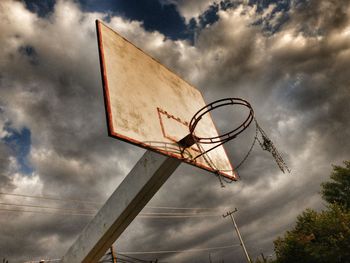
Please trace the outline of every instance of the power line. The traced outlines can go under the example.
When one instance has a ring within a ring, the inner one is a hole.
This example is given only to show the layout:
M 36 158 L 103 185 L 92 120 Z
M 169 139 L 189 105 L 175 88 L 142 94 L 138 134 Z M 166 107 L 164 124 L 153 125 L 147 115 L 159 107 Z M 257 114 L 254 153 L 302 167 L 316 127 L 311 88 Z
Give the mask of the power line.
M 212 214 L 206 213 L 197 213 L 199 212 L 191 213 L 178 213 L 156 212 L 142 212 L 139 214 L 144 215 L 160 215 L 158 216 L 167 215 L 177 216 L 180 215 L 203 215 L 214 216 L 218 216 L 218 214 L 216 214 L 210 213 Z
M 62 260 L 60 259 L 49 259 L 45 260 L 41 260 L 33 261 L 34 260 L 28 261 L 23 262 L 25 263 L 39 263 L 44 261 L 45 263 L 48 262 L 58 262 Z
M 103 202 L 90 201 L 78 199 L 65 199 L 52 196 L 40 195 L 42 196 L 29 195 L 12 193 L 0 192 L 0 195 L 5 195 L 21 197 L 39 199 L 49 200 L 67 202 L 76 202 L 80 203 L 97 204 L 101 205 L 102 203 Z M 217 208 L 211 208 L 195 207 L 189 208 L 191 207 L 178 207 L 158 206 L 146 206 L 145 208 L 151 209 L 155 209 L 176 210 L 220 210 Z
M 117 254 L 120 256 L 122 256 L 130 259 L 135 260 L 142 262 L 150 262 L 147 260 L 140 259 L 126 255 L 119 253 Z
M 45 214 L 62 215 L 66 215 L 83 216 L 92 216 L 95 214 L 79 213 L 62 213 L 46 211 L 41 211 L 29 210 L 11 209 L 4 208 L 0 208 L 0 211 L 17 212 L 25 212 L 32 213 Z
M 136 263 L 134 262 L 143 263 L 148 263 L 155 262 L 153 261 L 141 259 L 134 257 L 118 253 L 118 255 L 116 258 L 115 256 L 116 262 L 131 263 Z M 107 253 L 99 260 L 99 263 L 109 262 L 113 262 L 112 251 Z M 155 261 L 157 262 L 162 263 L 160 262 L 166 263 L 163 261 Z M 113 247 L 114 246 L 110 247 L 113 248 Z
M 124 255 L 118 254 L 124 257 L 125 257 L 129 259 L 125 259 L 118 257 L 117 258 L 117 262 L 128 263 L 132 263 L 136 261 L 141 262 L 150 262 L 149 260 L 144 260 L 133 257 L 127 256 L 128 255 Z M 48 260 L 44 260 L 45 263 L 48 262 L 58 262 L 62 260 L 63 259 L 46 259 Z M 30 260 L 32 261 L 26 261 L 23 263 L 38 263 L 42 262 L 43 260 L 35 260 L 37 261 Z M 110 259 L 101 259 L 99 262 L 101 263 L 106 262 L 111 262 Z M 160 263 L 162 262 L 158 261 L 156 261 Z M 133 260 L 135 260 L 134 261 L 130 261 Z M 152 262 L 154 261 L 150 261 Z
M 36 205 L 28 204 L 24 204 L 6 203 L 0 202 L 0 205 L 12 206 L 23 207 L 37 208 L 50 209 L 66 211 L 74 212 L 87 213 L 94 213 L 98 210 L 83 210 L 71 209 L 56 207 L 48 206 Z M 204 214 L 200 212 L 186 213 L 182 212 L 182 213 L 171 212 L 173 213 L 167 212 L 143 212 L 139 215 L 146 216 L 154 216 L 152 215 L 161 216 L 190 216 L 194 215 L 203 216 L 219 216 L 216 214 Z
M 119 258 L 117 258 L 117 262 L 126 263 L 135 263 L 132 261 Z
M 234 245 L 227 246 L 215 247 L 203 248 L 199 248 L 184 250 L 172 250 L 154 251 L 123 251 L 119 253 L 122 254 L 128 254 L 132 255 L 143 254 L 157 254 L 176 253 L 189 253 L 214 250 L 222 249 L 226 249 L 231 248 L 236 246 L 240 246 L 240 244 L 232 244 Z
M 116 258 L 121 262 L 133 262 L 129 260 L 136 260 L 142 262 L 150 262 L 145 260 L 144 260 L 129 256 L 129 255 L 144 254 L 157 254 L 178 253 L 192 253 L 206 251 L 224 249 L 232 248 L 233 247 L 240 246 L 240 244 L 233 244 L 229 246 L 212 247 L 204 248 L 199 248 L 184 250 L 170 250 L 164 251 L 166 250 L 160 251 L 151 251 L 135 252 L 137 251 L 121 252 L 117 254 L 119 255 L 127 258 L 129 259 L 123 259 L 119 257 Z M 50 259 L 48 260 L 43 261 L 45 262 L 54 262 L 61 261 L 61 259 Z M 40 263 L 40 261 L 27 261 L 23 263 Z M 100 262 L 104 262 L 108 260 L 106 259 L 107 260 L 103 260 Z
M 4 208 L 0 208 L 0 211 L 17 212 L 23 212 L 32 213 L 45 214 L 64 215 L 85 216 L 94 216 L 95 213 L 85 213 L 78 210 L 73 211 L 77 213 L 64 213 L 49 211 L 30 210 L 12 209 Z M 160 215 L 154 214 L 150 215 L 141 213 L 135 218 L 160 218 L 158 219 L 167 218 L 187 218 L 208 217 L 217 217 L 221 215 L 215 214 L 205 214 L 189 215 L 185 214 L 181 215 L 171 215 L 173 214 L 165 215 Z M 38 209 L 41 206 L 37 206 Z M 21 205 L 24 206 L 25 208 L 25 205 Z
M 196 215 L 205 214 L 202 212 L 195 212 L 189 213 L 184 212 L 180 213 L 172 212 L 142 212 L 139 214 L 146 215 L 175 215 L 173 216 L 180 215 Z M 208 215 L 210 215 L 209 213 Z
M 159 209 L 174 210 L 220 210 L 217 208 L 202 208 L 198 207 L 192 208 L 187 207 L 183 208 L 179 207 L 174 207 L 158 206 L 146 206 L 145 208 L 155 209 Z
M 75 199 L 64 199 L 51 196 L 40 196 L 28 195 L 20 194 L 10 193 L 0 192 L 0 195 L 6 195 L 22 197 L 31 198 L 39 199 L 52 200 L 56 201 L 73 202 L 84 203 L 97 204 L 101 204 L 100 202 L 90 201 Z
M 221 215 L 215 214 L 209 214 L 199 215 L 201 214 L 195 215 L 171 215 L 167 216 L 159 215 L 144 215 L 141 213 L 135 218 L 189 218 L 206 217 L 218 217 Z
M 50 209 L 66 211 L 77 212 L 96 212 L 96 210 L 81 210 L 65 208 L 56 207 L 46 206 L 39 205 L 25 204 L 20 204 L 8 203 L 4 203 L 0 202 L 0 205 L 12 206 L 23 207 L 39 208 Z

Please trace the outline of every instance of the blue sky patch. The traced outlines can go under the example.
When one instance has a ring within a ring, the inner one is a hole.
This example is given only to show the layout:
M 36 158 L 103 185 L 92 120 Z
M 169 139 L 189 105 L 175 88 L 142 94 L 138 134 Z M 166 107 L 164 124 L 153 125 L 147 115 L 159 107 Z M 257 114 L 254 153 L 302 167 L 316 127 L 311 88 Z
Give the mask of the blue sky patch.
M 31 133 L 29 129 L 28 128 L 24 128 L 19 131 L 16 130 L 9 127 L 5 128 L 9 135 L 2 139 L 7 146 L 11 149 L 13 154 L 16 158 L 19 165 L 19 171 L 25 174 L 30 174 L 33 172 L 33 168 L 30 163 L 28 159 L 28 156 L 30 152 L 31 146 Z
M 89 0 L 80 0 L 79 2 L 83 11 L 89 11 L 109 13 L 132 20 L 142 21 L 145 29 L 149 31 L 153 31 L 156 30 L 162 33 L 167 37 L 174 40 L 177 39 L 188 39 L 192 38 L 193 32 L 185 23 L 185 19 L 179 14 L 174 4 L 162 4 L 157 0 L 149 0 L 145 1 L 133 0 L 129 0 L 125 1 L 121 0 L 114 0 L 116 1 L 106 0 L 97 1 Z
M 164 1 L 156 0 L 148 0 L 144 1 L 136 0 L 77 0 L 82 10 L 90 12 L 102 12 L 114 16 L 120 16 L 127 19 L 141 21 L 144 27 L 148 31 L 159 31 L 168 38 L 173 40 L 182 39 L 188 40 L 192 43 L 194 43 L 195 34 L 200 30 L 206 26 L 215 23 L 219 18 L 217 14 L 219 10 L 225 10 L 237 7 L 239 3 L 228 0 L 224 0 L 213 4 L 199 17 L 199 24 L 192 18 L 187 25 L 185 20 L 178 11 L 175 5 L 171 3 L 165 4 Z M 267 21 L 258 20 L 252 25 L 262 25 L 264 30 L 272 34 L 280 29 L 280 28 L 288 19 L 288 13 L 291 4 L 291 0 L 250 0 L 248 5 L 257 5 L 257 12 L 262 12 L 271 4 L 277 4 L 271 15 L 277 12 L 282 12 L 283 15 L 276 25 L 272 25 Z M 41 17 L 46 17 L 52 12 L 56 1 L 52 0 L 45 1 L 39 0 L 23 0 L 29 10 L 36 13 Z M 31 63 L 38 63 L 37 59 L 33 58 L 33 54 L 27 54 Z
M 261 26 L 265 33 L 269 34 L 273 34 L 279 31 L 283 26 L 289 19 L 289 15 L 288 11 L 290 10 L 291 6 L 291 1 L 289 0 L 265 0 L 261 1 L 257 0 L 250 0 L 248 5 L 256 5 L 257 7 L 257 13 L 263 13 L 270 5 L 274 4 L 275 6 L 273 10 L 272 11 L 270 16 L 263 19 L 259 19 L 254 22 L 253 25 Z M 274 21 L 274 24 L 270 23 L 270 21 L 274 18 L 277 13 L 281 13 L 282 14 L 279 18 L 278 20 Z M 299 1 L 303 1 L 305 0 L 301 0 Z
M 27 9 L 37 14 L 41 17 L 46 17 L 49 13 L 53 12 L 54 6 L 56 1 L 54 0 L 24 0 L 24 2 L 26 6 Z
M 284 12 L 289 11 L 291 2 L 290 0 L 250 0 L 249 3 L 249 5 L 257 5 L 257 12 L 263 12 L 264 10 L 265 9 L 269 7 L 269 5 L 274 4 L 276 5 L 275 12 L 284 11 Z

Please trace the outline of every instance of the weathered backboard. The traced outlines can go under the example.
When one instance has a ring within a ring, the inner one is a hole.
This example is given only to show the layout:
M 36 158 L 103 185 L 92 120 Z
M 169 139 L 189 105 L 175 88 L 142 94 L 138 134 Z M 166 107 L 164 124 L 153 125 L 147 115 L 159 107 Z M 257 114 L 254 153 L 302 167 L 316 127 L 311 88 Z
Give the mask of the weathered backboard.
M 236 180 L 237 176 L 233 169 L 225 151 L 222 145 L 202 156 L 194 160 L 198 154 L 216 145 L 194 145 L 184 150 L 176 143 L 189 134 L 188 125 L 193 115 L 200 109 L 206 105 L 200 92 L 195 88 L 124 38 L 99 21 L 96 20 L 101 68 L 107 117 L 109 135 L 131 143 L 181 160 L 209 171 L 216 172 L 232 180 Z M 213 137 L 219 135 L 209 113 L 205 114 L 201 120 L 195 131 L 196 135 L 203 137 Z

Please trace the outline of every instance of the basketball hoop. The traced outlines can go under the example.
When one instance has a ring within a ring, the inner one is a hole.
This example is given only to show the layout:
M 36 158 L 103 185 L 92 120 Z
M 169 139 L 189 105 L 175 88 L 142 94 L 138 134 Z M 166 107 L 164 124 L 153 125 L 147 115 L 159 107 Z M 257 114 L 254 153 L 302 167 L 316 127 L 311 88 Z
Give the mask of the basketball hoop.
M 283 173 L 286 171 L 291 172 L 282 157 L 266 134 L 258 124 L 255 118 L 253 109 L 250 103 L 243 99 L 239 98 L 225 98 L 213 102 L 202 108 L 194 114 L 189 124 L 189 134 L 179 141 L 178 144 L 183 150 L 195 144 L 201 151 L 201 153 L 194 157 L 193 161 L 202 156 L 208 165 L 219 174 L 220 170 L 216 168 L 207 153 L 227 142 L 235 138 L 250 126 L 253 120 L 255 121 L 256 129 L 256 134 L 252 144 L 248 152 L 241 162 L 237 165 L 236 170 L 243 164 L 251 152 L 256 141 L 258 141 L 262 149 L 270 152 L 273 156 L 280 169 Z M 195 134 L 196 127 L 204 115 L 217 108 L 229 105 L 241 105 L 246 107 L 249 109 L 249 113 L 245 120 L 236 128 L 226 133 L 213 137 L 200 137 Z M 211 148 L 204 150 L 201 144 L 213 144 L 215 145 Z M 258 133 L 261 135 L 262 139 L 258 139 Z
M 190 133 L 185 137 L 177 143 L 182 147 L 186 148 L 191 146 L 196 143 L 197 144 L 215 144 L 215 146 L 209 149 L 194 158 L 196 159 L 201 156 L 216 148 L 225 143 L 237 137 L 241 133 L 250 125 L 254 118 L 254 112 L 252 107 L 249 102 L 243 99 L 239 98 L 225 98 L 213 102 L 200 109 L 192 118 L 189 124 L 189 129 Z M 204 115 L 217 108 L 229 105 L 241 105 L 246 107 L 249 109 L 249 113 L 247 117 L 243 122 L 243 123 L 234 129 L 226 133 L 213 137 L 200 137 L 195 134 L 195 130 L 197 125 Z

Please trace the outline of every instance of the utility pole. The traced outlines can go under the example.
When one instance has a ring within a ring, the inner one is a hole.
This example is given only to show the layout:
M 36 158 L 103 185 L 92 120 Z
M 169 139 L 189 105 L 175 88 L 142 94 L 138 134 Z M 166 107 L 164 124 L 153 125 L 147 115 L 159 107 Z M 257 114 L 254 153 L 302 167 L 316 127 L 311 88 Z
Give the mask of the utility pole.
M 252 262 L 249 256 L 246 248 L 243 241 L 237 225 L 233 216 L 233 213 L 237 212 L 238 210 L 236 207 L 234 211 L 230 211 L 223 215 L 223 218 L 230 216 L 234 227 L 235 229 L 239 239 L 245 255 L 248 263 L 252 263 Z
M 110 252 L 112 257 L 112 261 L 113 263 L 117 263 L 117 261 L 113 246 L 113 244 L 110 248 Z

